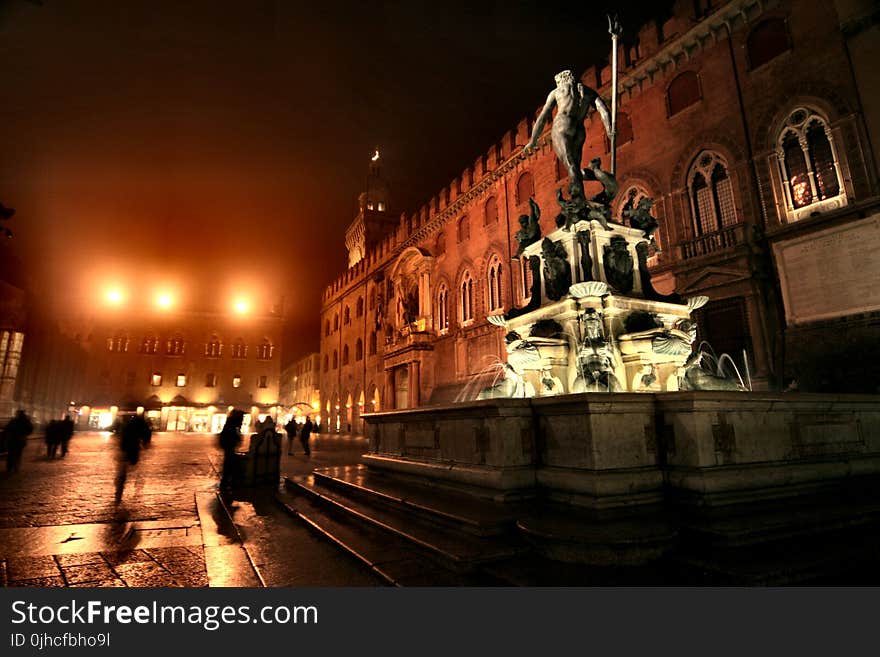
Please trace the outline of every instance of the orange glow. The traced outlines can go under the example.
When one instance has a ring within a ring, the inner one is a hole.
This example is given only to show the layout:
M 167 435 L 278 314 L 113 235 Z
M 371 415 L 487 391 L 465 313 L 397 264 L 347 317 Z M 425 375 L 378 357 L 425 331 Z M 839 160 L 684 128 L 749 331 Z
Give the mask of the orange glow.
M 234 303 L 233 307 L 236 313 L 240 314 L 244 314 L 248 312 L 249 306 L 246 300 L 242 299 L 237 299 Z
M 158 294 L 156 298 L 156 303 L 160 308 L 164 308 L 166 309 L 171 307 L 173 303 L 173 299 L 171 295 L 163 292 Z
M 114 288 L 107 291 L 106 296 L 107 301 L 112 304 L 117 305 L 123 302 L 123 294 L 121 290 Z

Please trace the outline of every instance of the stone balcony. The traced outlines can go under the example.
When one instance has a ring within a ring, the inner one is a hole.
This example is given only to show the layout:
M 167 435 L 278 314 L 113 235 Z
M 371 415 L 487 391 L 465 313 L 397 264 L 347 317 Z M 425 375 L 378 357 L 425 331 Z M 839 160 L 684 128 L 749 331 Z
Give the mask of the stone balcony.
M 701 236 L 695 239 L 685 241 L 681 243 L 681 251 L 682 259 L 686 260 L 699 257 L 726 250 L 746 243 L 746 234 L 747 224 L 739 223 Z

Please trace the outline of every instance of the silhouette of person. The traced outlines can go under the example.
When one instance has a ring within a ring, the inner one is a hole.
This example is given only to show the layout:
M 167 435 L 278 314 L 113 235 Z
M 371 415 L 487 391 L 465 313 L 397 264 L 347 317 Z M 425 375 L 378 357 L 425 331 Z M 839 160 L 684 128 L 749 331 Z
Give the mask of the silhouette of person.
M 310 416 L 306 421 L 302 428 L 300 435 L 300 441 L 303 449 L 306 455 L 310 455 L 310 448 L 309 443 L 310 435 L 312 431 L 314 426 L 312 422 Z
M 241 430 L 244 417 L 244 411 L 235 409 L 228 415 L 224 426 L 219 435 L 220 445 L 224 453 L 220 487 L 225 490 L 231 489 L 237 478 L 237 470 L 236 449 L 242 441 Z
M 45 431 L 45 440 L 47 448 L 47 458 L 54 459 L 61 441 L 61 437 L 60 435 L 62 428 L 60 421 L 53 419 L 48 424 Z
M 75 425 L 69 414 L 67 414 L 64 419 L 60 421 L 61 426 L 60 430 L 61 454 L 62 457 L 66 456 L 68 449 L 68 445 L 75 430 Z
M 151 430 L 149 425 L 143 415 L 137 413 L 126 421 L 121 429 L 120 448 L 118 458 L 115 494 L 115 501 L 118 505 L 121 501 L 129 468 L 139 463 L 141 444 L 149 441 Z
M 296 437 L 298 429 L 298 425 L 292 417 L 284 428 L 287 433 L 289 441 L 288 442 L 288 455 L 293 455 L 293 450 L 294 440 Z
M 20 409 L 13 418 L 9 421 L 4 429 L 5 440 L 7 449 L 7 470 L 10 472 L 15 472 L 19 470 L 22 453 L 26 443 L 27 438 L 33 431 L 33 425 L 24 410 Z

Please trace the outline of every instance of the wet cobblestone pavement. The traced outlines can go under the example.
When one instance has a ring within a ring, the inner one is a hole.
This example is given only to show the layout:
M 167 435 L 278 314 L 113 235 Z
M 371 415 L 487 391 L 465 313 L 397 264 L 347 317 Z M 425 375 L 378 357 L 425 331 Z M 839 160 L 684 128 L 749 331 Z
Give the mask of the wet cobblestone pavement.
M 301 527 L 293 526 L 271 501 L 273 490 L 249 490 L 219 499 L 217 495 L 217 470 L 223 457 L 212 434 L 156 433 L 137 465 L 130 469 L 121 503 L 115 504 L 114 480 L 118 469 L 116 441 L 107 433 L 77 433 L 66 457 L 48 460 L 42 440 L 29 440 L 18 474 L 0 473 L 0 585 L 48 587 L 147 587 L 375 585 L 375 581 L 340 561 L 335 553 Z M 318 466 L 355 462 L 365 445 L 362 437 L 317 437 L 312 457 L 286 454 L 287 440 L 283 444 L 282 472 L 301 475 Z

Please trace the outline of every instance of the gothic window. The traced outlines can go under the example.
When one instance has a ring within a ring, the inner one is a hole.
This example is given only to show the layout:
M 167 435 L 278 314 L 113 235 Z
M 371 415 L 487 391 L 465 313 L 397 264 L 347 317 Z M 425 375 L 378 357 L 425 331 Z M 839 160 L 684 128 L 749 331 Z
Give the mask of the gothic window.
M 364 313 L 364 301 L 362 297 L 359 297 L 356 303 L 356 317 L 361 318 Z
M 750 68 L 755 69 L 770 61 L 791 48 L 791 41 L 786 22 L 783 18 L 770 18 L 760 23 L 752 29 L 747 39 L 747 51 Z
M 159 341 L 157 337 L 150 335 L 143 337 L 141 348 L 141 353 L 146 354 L 153 354 L 157 353 L 158 345 Z
M 465 272 L 462 278 L 460 289 L 460 301 L 461 323 L 473 320 L 474 316 L 473 300 L 474 300 L 473 280 L 469 272 Z
M 356 361 L 361 361 L 363 358 L 363 343 L 361 339 L 362 338 L 358 338 L 356 342 L 355 353 L 355 357 Z
M 488 270 L 488 277 L 487 282 L 489 294 L 489 311 L 501 310 L 503 304 L 502 299 L 502 265 L 500 260 L 496 255 L 491 259 Z
M 271 359 L 274 351 L 274 347 L 268 339 L 264 339 L 261 343 L 257 348 L 257 358 L 263 360 L 267 360 Z
M 231 346 L 231 357 L 234 358 L 241 359 L 246 358 L 247 354 L 247 346 L 242 338 L 237 338 Z
M 220 357 L 222 353 L 222 345 L 219 339 L 216 335 L 212 335 L 210 341 L 206 343 L 205 348 L 205 356 L 215 358 Z
M 498 219 L 498 212 L 497 203 L 494 195 L 487 200 L 484 206 L 484 224 L 487 225 L 497 223 Z
M 470 237 L 469 221 L 466 215 L 459 220 L 458 225 L 458 239 L 459 243 L 467 241 Z
M 370 333 L 368 347 L 369 351 L 369 355 L 375 355 L 377 352 L 377 335 L 375 331 Z
M 789 116 L 778 140 L 777 151 L 788 206 L 790 210 L 797 210 L 841 195 L 840 174 L 837 163 L 830 130 L 826 121 L 815 112 L 806 108 L 798 108 Z
M 437 301 L 437 328 L 438 332 L 445 332 L 449 326 L 448 299 L 448 290 L 445 284 L 441 284 L 438 292 Z
M 678 113 L 701 100 L 701 91 L 699 77 L 694 71 L 685 71 L 675 78 L 670 84 L 667 90 L 667 98 L 668 116 L 673 116 Z
M 169 339 L 166 344 L 166 355 L 183 355 L 185 351 L 185 344 L 183 338 L 177 334 Z
M 519 205 L 527 203 L 528 199 L 534 196 L 535 192 L 534 181 L 531 173 L 525 172 L 518 178 L 516 186 L 516 204 Z
M 691 168 L 688 178 L 688 186 L 696 235 L 704 235 L 738 223 L 734 202 L 732 181 L 729 176 L 726 161 L 717 153 L 703 151 L 697 157 Z

